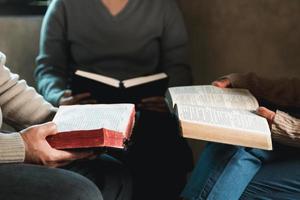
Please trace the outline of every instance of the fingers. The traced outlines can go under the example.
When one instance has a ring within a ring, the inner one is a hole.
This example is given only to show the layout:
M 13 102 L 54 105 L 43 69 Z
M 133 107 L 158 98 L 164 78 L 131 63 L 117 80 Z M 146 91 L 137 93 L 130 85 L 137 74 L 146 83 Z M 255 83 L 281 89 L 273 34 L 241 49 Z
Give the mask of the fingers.
M 76 102 L 80 102 L 82 100 L 87 98 L 91 96 L 91 94 L 89 93 L 82 93 L 80 94 L 74 95 L 73 97 L 73 101 Z
M 57 134 L 57 127 L 55 123 L 53 122 L 47 122 L 49 123 L 42 124 L 35 127 L 36 128 L 38 128 L 41 136 L 45 138 L 48 136 Z
M 55 168 L 62 167 L 72 163 L 74 161 L 66 161 L 64 162 L 50 163 L 47 165 L 48 167 Z
M 143 103 L 158 102 L 162 102 L 163 101 L 164 103 L 164 97 L 158 96 L 153 96 L 155 97 L 150 97 L 142 99 L 141 102 Z
M 270 124 L 272 124 L 274 120 L 275 116 L 275 112 L 272 111 L 264 107 L 259 107 L 257 110 L 257 114 L 258 114 L 263 117 L 267 119 Z
M 70 105 L 81 104 L 79 103 L 83 104 L 85 104 L 80 102 L 86 101 L 92 103 L 96 102 L 94 101 L 96 100 L 87 99 L 92 95 L 89 93 L 80 93 L 82 94 L 73 95 L 75 96 L 70 95 L 70 96 L 66 96 L 64 95 L 60 100 L 59 104 L 62 105 Z M 67 94 L 68 95 L 70 94 L 67 93 Z M 66 94 L 66 92 L 64 93 Z
M 80 104 L 96 104 L 97 102 L 97 100 L 93 99 L 90 99 L 86 100 L 80 101 Z
M 222 80 L 217 80 L 212 83 L 212 85 L 218 87 L 222 88 L 226 88 L 231 87 L 231 84 L 229 79 L 220 79 Z
M 68 97 L 72 96 L 72 91 L 70 90 L 65 90 L 63 95 L 64 97 Z
M 90 157 L 94 155 L 94 152 L 92 151 L 86 151 L 78 152 L 72 151 L 56 150 L 54 149 L 52 153 L 54 158 L 53 158 L 55 162 L 65 162 L 77 160 L 86 158 Z
M 137 108 L 145 110 L 155 111 L 160 112 L 168 112 L 169 110 L 166 104 L 164 103 L 140 103 L 142 104 L 138 104 L 137 107 Z

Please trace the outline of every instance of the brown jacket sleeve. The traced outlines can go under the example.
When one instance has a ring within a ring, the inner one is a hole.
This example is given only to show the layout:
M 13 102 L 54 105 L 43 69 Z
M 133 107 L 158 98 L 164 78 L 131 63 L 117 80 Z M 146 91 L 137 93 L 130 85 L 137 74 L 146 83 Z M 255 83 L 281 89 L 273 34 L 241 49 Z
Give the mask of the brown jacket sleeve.
M 268 79 L 260 77 L 253 73 L 249 73 L 247 74 L 231 74 L 224 77 L 230 80 L 233 87 L 238 88 L 244 88 L 249 89 L 254 96 L 260 99 L 263 99 L 275 105 L 287 107 L 300 107 L 300 78 L 290 78 L 272 79 Z
M 284 78 L 274 80 L 262 78 L 253 73 L 249 73 L 247 74 L 230 74 L 221 78 L 227 78 L 230 80 L 232 87 L 237 88 L 244 88 L 249 89 L 254 96 L 260 99 L 263 99 L 274 104 L 275 105 L 287 107 L 295 107 L 300 108 L 300 79 L 296 78 L 290 78 L 292 79 Z M 272 136 L 275 141 L 282 143 L 287 145 L 300 147 L 300 119 L 293 117 L 288 114 L 281 111 L 277 110 L 272 127 L 271 125 Z

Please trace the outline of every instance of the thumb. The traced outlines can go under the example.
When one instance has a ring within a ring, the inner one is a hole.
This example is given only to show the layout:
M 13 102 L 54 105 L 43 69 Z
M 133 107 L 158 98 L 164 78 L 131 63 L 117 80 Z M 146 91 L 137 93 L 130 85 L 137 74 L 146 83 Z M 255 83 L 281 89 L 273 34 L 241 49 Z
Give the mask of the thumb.
M 68 97 L 72 96 L 72 91 L 68 89 L 64 91 L 64 95 L 62 96 L 67 97 Z
M 54 135 L 58 133 L 57 131 L 57 127 L 55 123 L 53 122 L 49 122 L 44 124 L 39 125 L 39 130 L 40 128 L 41 134 L 44 135 L 42 136 L 46 138 L 47 136 Z
M 270 124 L 272 124 L 274 120 L 275 114 L 276 113 L 264 107 L 259 107 L 257 110 L 257 114 L 258 114 L 263 117 L 267 119 Z
M 218 87 L 223 88 L 227 88 L 231 86 L 230 80 L 225 78 L 226 79 L 215 80 L 217 81 L 212 82 L 212 85 Z

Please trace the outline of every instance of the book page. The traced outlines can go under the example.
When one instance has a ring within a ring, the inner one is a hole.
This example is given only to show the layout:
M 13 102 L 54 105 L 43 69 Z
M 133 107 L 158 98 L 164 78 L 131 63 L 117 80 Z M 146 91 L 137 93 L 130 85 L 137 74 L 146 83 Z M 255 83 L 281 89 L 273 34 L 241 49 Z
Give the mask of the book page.
M 255 110 L 258 108 L 258 103 L 256 99 L 248 90 L 244 89 L 240 89 L 220 88 L 213 86 L 187 86 L 183 87 L 177 87 L 169 88 L 169 92 L 172 98 L 173 106 L 176 104 L 199 105 L 213 107 L 234 108 L 236 109 Z
M 156 74 L 145 76 L 134 78 L 122 81 L 125 88 L 128 88 L 134 86 L 143 84 L 159 80 L 167 78 L 167 74 L 165 73 L 159 73 L 157 74 Z
M 114 87 L 119 88 L 120 85 L 120 81 L 116 79 L 109 77 L 94 73 L 84 71 L 80 70 L 76 70 L 75 74 L 82 77 L 86 78 L 103 83 Z
M 53 120 L 56 124 L 59 132 L 64 132 L 80 130 L 91 130 L 104 128 L 115 131 L 125 134 L 131 115 L 134 109 L 134 104 L 95 104 L 93 105 L 83 105 L 63 106 L 59 107 L 58 111 Z
M 243 110 L 235 110 L 223 108 L 210 108 L 202 106 L 178 105 L 177 110 L 179 119 L 181 120 L 193 122 L 198 123 L 210 124 L 210 125 L 222 127 L 226 128 L 230 128 L 243 130 L 255 132 L 260 132 L 270 134 L 269 126 L 266 119 L 253 113 L 249 111 Z

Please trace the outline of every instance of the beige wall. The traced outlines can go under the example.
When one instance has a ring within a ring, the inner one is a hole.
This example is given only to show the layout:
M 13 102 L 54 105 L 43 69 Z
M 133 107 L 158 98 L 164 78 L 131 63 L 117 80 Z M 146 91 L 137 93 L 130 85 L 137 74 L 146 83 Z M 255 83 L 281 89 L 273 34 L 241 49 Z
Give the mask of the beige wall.
M 35 58 L 38 52 L 38 48 L 40 27 L 42 17 L 0 17 L 0 51 L 2 51 L 6 54 L 7 58 L 7 64 L 11 69 L 12 71 L 21 75 L 21 77 L 27 80 L 28 84 L 34 85 L 33 76 L 33 71 L 35 64 Z
M 191 38 L 191 59 L 195 76 L 196 83 L 208 83 L 213 79 L 221 75 L 233 72 L 237 72 L 254 71 L 258 73 L 274 77 L 284 75 L 295 76 L 299 76 L 300 68 L 300 0 L 194 0 L 180 0 L 180 4 L 184 13 L 188 30 Z
M 184 14 L 188 31 L 190 36 L 190 59 L 194 74 L 195 83 L 200 84 L 207 84 L 217 77 L 232 72 L 242 72 L 253 71 L 270 77 L 287 76 L 300 76 L 300 0 L 179 0 L 180 5 Z M 28 80 L 29 84 L 33 84 L 32 75 L 32 70 L 34 66 L 34 59 L 37 53 L 38 46 L 39 30 L 41 21 L 41 17 L 10 17 L 6 18 L 0 17 L 0 50 L 4 51 L 8 57 L 8 64 L 16 72 L 21 74 L 21 76 Z M 196 156 L 199 152 L 203 143 L 190 140 L 192 146 Z

